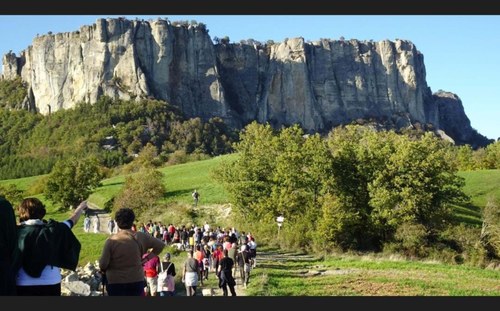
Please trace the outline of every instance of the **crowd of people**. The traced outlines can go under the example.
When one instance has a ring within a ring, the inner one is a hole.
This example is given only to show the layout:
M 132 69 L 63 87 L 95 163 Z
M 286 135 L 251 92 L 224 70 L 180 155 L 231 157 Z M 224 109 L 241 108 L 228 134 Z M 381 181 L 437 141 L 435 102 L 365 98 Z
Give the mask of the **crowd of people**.
M 243 286 L 247 286 L 252 268 L 256 267 L 256 240 L 250 233 L 240 232 L 233 228 L 227 229 L 219 227 L 213 228 L 206 222 L 203 226 L 184 226 L 164 225 L 160 222 L 150 221 L 137 226 L 134 211 L 129 208 L 121 208 L 115 214 L 115 218 L 108 223 L 109 236 L 104 243 L 98 262 L 108 296 L 172 296 L 176 294 L 174 279 L 177 270 L 171 259 L 171 253 L 166 253 L 161 260 L 159 256 L 167 244 L 187 252 L 187 257 L 182 266 L 182 281 L 186 288 L 186 295 L 195 297 L 197 287 L 202 285 L 212 272 L 217 279 L 224 296 L 228 296 L 228 289 L 232 296 L 236 296 L 235 287 L 235 277 L 241 278 Z M 37 198 L 25 198 L 17 208 L 19 221 L 16 221 L 14 209 L 11 203 L 0 196 L 0 295 L 61 295 L 61 268 L 75 270 L 78 263 L 81 245 L 71 229 L 76 225 L 82 213 L 86 212 L 88 208 L 86 201 L 81 202 L 68 219 L 61 222 L 44 219 L 46 212 L 44 204 Z M 90 232 L 90 218 L 86 213 L 84 223 L 84 232 Z
M 228 286 L 232 295 L 236 295 L 234 289 L 235 283 L 234 278 L 239 277 L 245 289 L 249 282 L 251 270 L 256 267 L 256 253 L 257 245 L 251 233 L 240 232 L 234 228 L 227 229 L 219 227 L 213 228 L 206 222 L 203 226 L 192 225 L 188 226 L 175 226 L 171 224 L 166 225 L 150 220 L 146 223 L 142 223 L 139 227 L 136 226 L 133 230 L 150 235 L 161 241 L 166 245 L 174 246 L 187 252 L 188 256 L 182 268 L 182 278 L 188 296 L 196 295 L 196 286 L 203 286 L 204 280 L 208 280 L 211 271 L 219 281 L 219 286 L 223 291 L 224 295 L 228 295 Z M 158 278 L 160 271 L 160 260 L 155 256 L 144 265 L 146 280 L 146 294 L 152 296 L 161 295 L 171 295 L 166 293 L 161 294 Z

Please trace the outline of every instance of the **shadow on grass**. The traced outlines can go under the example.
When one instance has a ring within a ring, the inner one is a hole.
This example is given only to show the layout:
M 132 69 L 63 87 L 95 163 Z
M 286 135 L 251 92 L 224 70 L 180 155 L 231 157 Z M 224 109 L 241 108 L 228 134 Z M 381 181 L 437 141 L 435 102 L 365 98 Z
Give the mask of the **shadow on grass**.
M 113 182 L 104 184 L 99 188 L 104 188 L 118 185 L 122 185 L 126 182 L 123 181 L 121 182 Z
M 456 222 L 463 223 L 471 225 L 481 225 L 482 221 L 481 222 L 482 217 L 481 208 L 472 204 L 468 203 L 458 204 L 454 205 L 454 209 L 453 218 Z
M 184 190 L 167 191 L 164 196 L 164 198 L 177 197 L 182 196 L 189 195 L 190 198 L 191 196 L 192 191 L 191 189 L 187 190 L 183 189 Z

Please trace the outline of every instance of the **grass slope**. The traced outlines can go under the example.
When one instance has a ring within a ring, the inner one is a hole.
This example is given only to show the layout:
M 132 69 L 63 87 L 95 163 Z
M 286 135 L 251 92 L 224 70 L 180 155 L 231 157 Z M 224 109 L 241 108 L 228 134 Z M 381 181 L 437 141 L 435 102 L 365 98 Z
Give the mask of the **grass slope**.
M 500 276 L 497 270 L 464 266 L 443 264 L 432 262 L 409 261 L 386 257 L 341 255 L 337 256 L 318 257 L 296 253 L 286 253 L 276 249 L 263 249 L 258 249 L 257 268 L 252 271 L 247 295 L 252 296 L 500 296 Z
M 454 206 L 455 214 L 456 219 L 462 222 L 474 225 L 481 225 L 481 209 L 486 205 L 489 200 L 496 200 L 500 202 L 500 170 L 485 170 L 475 171 L 459 172 L 459 176 L 463 177 L 465 180 L 464 192 L 471 198 L 471 204 L 466 204 Z
M 234 154 L 216 157 L 211 159 L 170 166 L 159 169 L 164 175 L 163 181 L 167 190 L 163 202 L 175 202 L 192 204 L 192 200 L 191 193 L 195 188 L 200 194 L 199 204 L 204 205 L 227 203 L 227 195 L 222 186 L 211 179 L 209 175 L 210 171 L 223 160 L 231 160 L 237 156 Z M 125 176 L 118 176 L 104 180 L 101 186 L 89 197 L 89 201 L 101 207 L 109 200 L 120 191 L 125 181 Z

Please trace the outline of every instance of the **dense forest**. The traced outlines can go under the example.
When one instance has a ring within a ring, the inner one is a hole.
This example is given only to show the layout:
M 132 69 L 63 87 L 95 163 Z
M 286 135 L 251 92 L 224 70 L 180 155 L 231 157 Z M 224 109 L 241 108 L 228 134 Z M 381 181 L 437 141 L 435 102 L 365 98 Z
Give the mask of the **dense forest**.
M 126 101 L 102 97 L 93 105 L 82 103 L 71 109 L 58 111 L 45 116 L 22 109 L 16 109 L 25 94 L 18 90 L 24 87 L 17 81 L 8 81 L 2 80 L 0 86 L 0 121 L 0 179 L 9 179 L 49 173 L 57 161 L 76 156 L 80 158 L 94 155 L 104 167 L 115 168 L 132 161 L 148 143 L 154 146 L 162 162 L 178 162 L 180 158 L 191 155 L 204 156 L 214 156 L 230 152 L 232 143 L 237 139 L 237 133 L 226 126 L 220 118 L 213 118 L 204 123 L 200 118 L 185 119 L 179 110 L 165 102 L 156 100 Z

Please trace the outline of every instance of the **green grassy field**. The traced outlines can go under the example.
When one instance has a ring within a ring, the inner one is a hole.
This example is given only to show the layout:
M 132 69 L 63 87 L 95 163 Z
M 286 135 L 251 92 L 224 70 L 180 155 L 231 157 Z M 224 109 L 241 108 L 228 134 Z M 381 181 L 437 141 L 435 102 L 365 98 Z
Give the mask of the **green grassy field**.
M 454 205 L 455 217 L 456 219 L 462 222 L 475 225 L 481 225 L 481 209 L 487 204 L 488 200 L 496 200 L 500 203 L 500 170 L 481 170 L 479 171 L 475 171 L 459 172 L 459 176 L 463 177 L 465 180 L 464 192 L 471 198 L 470 204 Z
M 395 258 L 378 258 L 372 255 L 360 256 L 338 255 L 339 256 L 318 257 L 297 253 L 287 253 L 274 249 L 258 249 L 257 268 L 252 270 L 247 295 L 252 296 L 500 296 L 500 274 L 494 270 L 455 265 L 447 265 L 434 262 L 408 261 Z
M 466 182 L 465 185 L 464 190 L 471 198 L 472 203 L 474 206 L 481 207 L 485 206 L 489 198 L 496 198 L 498 201 L 500 198 L 500 170 L 485 170 L 475 171 L 459 172 L 459 176 L 464 177 Z
M 164 175 L 163 181 L 167 191 L 163 200 L 164 202 L 193 203 L 191 194 L 195 188 L 200 194 L 199 205 L 215 204 L 223 204 L 227 202 L 227 196 L 221 184 L 219 184 L 211 180 L 209 174 L 210 170 L 220 163 L 224 159 L 229 160 L 237 156 L 233 154 L 231 155 L 220 156 L 211 159 L 170 166 L 159 169 Z M 99 188 L 89 197 L 89 201 L 101 207 L 115 195 L 119 192 L 123 185 L 125 180 L 125 176 L 119 176 L 104 180 Z

